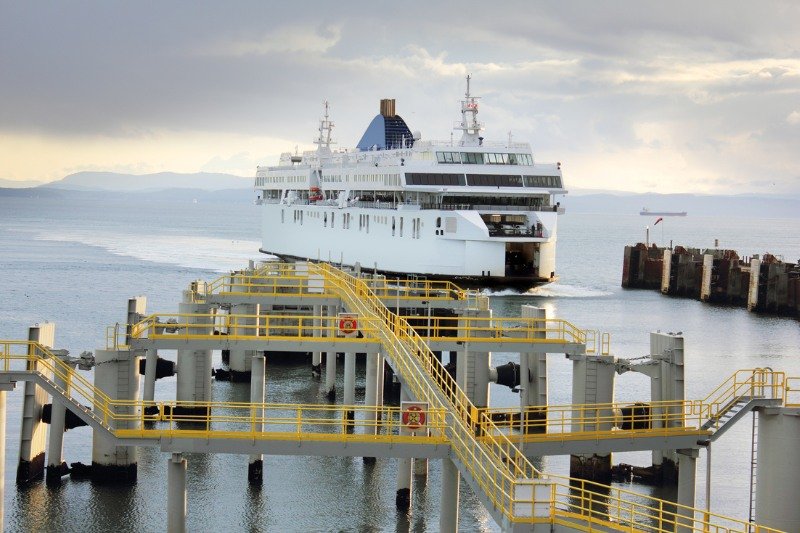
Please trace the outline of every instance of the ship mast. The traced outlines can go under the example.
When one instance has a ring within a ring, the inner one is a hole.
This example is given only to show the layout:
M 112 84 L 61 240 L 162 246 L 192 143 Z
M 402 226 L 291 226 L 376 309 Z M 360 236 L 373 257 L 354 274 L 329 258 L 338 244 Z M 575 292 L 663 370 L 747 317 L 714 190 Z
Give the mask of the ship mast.
M 465 99 L 461 101 L 461 108 L 462 120 L 454 126 L 454 130 L 462 130 L 462 136 L 459 145 L 466 146 L 479 146 L 483 143 L 479 133 L 483 130 L 483 123 L 477 122 L 478 105 L 477 100 L 481 97 L 475 97 L 470 94 L 470 85 L 471 75 L 467 75 L 466 80 L 466 86 Z
M 320 119 L 319 130 L 319 137 L 313 142 L 318 145 L 318 154 L 331 154 L 330 146 L 336 142 L 331 139 L 332 130 L 335 124 L 329 119 L 329 103 L 326 99 L 324 102 L 324 117 Z

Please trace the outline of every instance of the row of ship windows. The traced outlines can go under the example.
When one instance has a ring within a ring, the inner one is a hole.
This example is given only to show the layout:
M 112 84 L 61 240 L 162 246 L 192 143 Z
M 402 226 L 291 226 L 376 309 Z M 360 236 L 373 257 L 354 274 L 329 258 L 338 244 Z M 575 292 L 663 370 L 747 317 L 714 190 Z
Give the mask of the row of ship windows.
M 369 182 L 392 186 L 400 186 L 400 173 L 384 173 L 382 174 L 351 174 L 334 175 L 322 174 L 321 181 L 327 183 L 358 183 Z M 284 176 L 260 176 L 256 178 L 256 186 L 263 186 L 270 184 L 308 183 L 309 180 L 307 175 L 297 176 Z
M 542 187 L 561 188 L 561 176 L 502 175 L 468 174 L 445 174 L 423 173 L 407 173 L 406 178 L 406 185 L 471 186 L 510 187 Z
M 533 159 L 530 154 L 500 153 L 451 152 L 436 152 L 437 162 L 444 164 L 487 164 L 510 165 L 533 165 Z
M 385 225 L 389 225 L 391 217 L 391 228 L 392 236 L 396 236 L 403 237 L 404 231 L 404 217 L 399 217 L 399 224 L 396 223 L 396 217 L 382 216 L 377 216 L 366 214 L 359 214 L 359 231 L 364 231 L 369 234 L 370 224 L 370 218 L 375 223 Z M 327 212 L 306 212 L 300 209 L 293 209 L 293 222 L 302 225 L 306 215 L 316 219 L 323 218 L 323 227 L 328 227 L 329 218 Z M 411 218 L 411 237 L 414 239 L 419 239 L 423 225 L 420 218 Z M 350 229 L 351 225 L 351 213 L 341 213 L 341 227 L 344 229 Z M 335 228 L 336 212 L 330 212 L 330 227 Z M 285 223 L 285 210 L 281 209 L 281 223 Z M 437 228 L 441 226 L 441 219 L 437 219 Z

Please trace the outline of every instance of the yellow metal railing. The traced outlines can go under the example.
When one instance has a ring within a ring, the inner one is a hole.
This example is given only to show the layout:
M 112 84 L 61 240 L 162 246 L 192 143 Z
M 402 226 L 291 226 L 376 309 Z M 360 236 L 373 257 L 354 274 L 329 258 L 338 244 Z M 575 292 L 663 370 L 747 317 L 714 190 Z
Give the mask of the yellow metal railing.
M 701 427 L 706 421 L 707 406 L 696 400 L 639 403 L 627 402 L 535 406 L 531 406 L 522 411 L 518 408 L 495 408 L 481 409 L 493 423 L 492 427 L 481 427 L 480 434 L 491 436 L 494 431 L 500 431 L 505 434 L 512 435 L 511 431 L 529 434 L 531 439 L 559 440 L 574 438 L 597 438 L 666 435 L 690 432 L 708 433 Z
M 592 507 L 595 491 L 600 496 L 612 490 L 606 486 L 560 476 L 542 476 L 497 427 L 487 415 L 475 408 L 406 320 L 391 314 L 364 282 L 324 264 L 316 268 L 328 275 L 351 311 L 381 319 L 386 326 L 384 348 L 394 363 L 395 369 L 418 400 L 450 409 L 450 423 L 445 432 L 456 454 L 495 508 L 499 509 L 511 522 L 531 522 L 544 521 L 567 524 L 576 517 L 591 524 L 600 524 L 622 531 L 642 530 L 640 524 L 656 523 L 643 529 L 653 531 L 674 531 L 675 520 L 665 519 L 664 506 L 674 507 L 681 525 L 691 531 L 753 531 L 753 525 L 745 521 L 718 517 L 728 525 L 719 525 L 717 515 L 706 514 L 704 519 L 694 520 L 699 511 L 630 491 L 614 489 L 613 506 L 598 510 Z M 534 487 L 537 483 L 536 478 L 551 480 L 550 516 L 546 519 L 534 518 L 530 512 L 517 513 L 518 505 L 530 509 Z M 497 438 L 479 441 L 474 435 L 485 429 Z M 417 375 L 418 368 L 425 370 L 430 381 Z M 760 527 L 759 531 L 772 531 Z M 434 383 L 440 390 L 433 390 Z
M 254 270 L 237 272 L 221 276 L 209 283 L 193 285 L 199 297 L 204 298 L 213 294 L 229 294 L 242 295 L 249 294 L 272 295 L 301 295 L 307 297 L 327 297 L 331 295 L 331 288 L 318 278 L 309 276 L 309 270 L 306 263 L 293 263 L 269 262 Z M 464 290 L 450 281 L 426 280 L 387 279 L 382 277 L 363 277 L 363 281 L 371 288 L 376 296 L 385 300 L 396 299 L 408 305 L 412 302 L 418 305 L 452 300 L 464 302 L 468 305 L 476 301 L 479 293 L 473 290 Z
M 401 432 L 401 411 L 399 407 L 348 405 L 258 404 L 221 402 L 151 402 L 112 399 L 44 347 L 34 342 L 22 341 L 0 341 L 0 370 L 38 372 L 52 382 L 51 376 L 63 379 L 68 384 L 65 390 L 53 384 L 65 397 L 79 404 L 111 433 L 120 438 L 134 438 L 188 437 L 275 440 L 303 439 L 330 442 L 370 442 L 430 444 L 448 444 L 442 433 L 446 425 L 446 412 L 442 409 L 429 409 L 425 412 L 430 435 L 422 432 L 412 436 Z M 121 427 L 137 421 L 138 428 Z M 32 370 L 31 363 L 35 363 L 37 370 Z
M 399 317 L 413 327 L 421 337 L 432 340 L 458 342 L 476 341 L 506 343 L 566 343 L 585 344 L 587 340 L 587 332 L 562 319 L 548 319 L 521 317 L 476 317 L 464 316 L 442 317 L 422 315 L 404 315 Z
M 150 314 L 134 326 L 131 334 L 134 339 L 146 338 L 153 339 L 218 339 L 223 338 L 231 340 L 271 340 L 334 341 L 341 338 L 338 317 L 305 315 L 260 315 L 209 313 L 185 314 Z M 370 319 L 359 319 L 358 328 L 359 336 L 343 338 L 349 342 L 378 342 L 377 327 Z
M 777 372 L 767 368 L 758 368 L 749 370 L 740 370 L 736 372 L 727 380 L 710 393 L 701 403 L 704 411 L 702 415 L 708 421 L 713 423 L 713 428 L 718 425 L 722 416 L 739 402 L 753 398 L 776 399 L 785 404 L 787 400 L 787 379 L 784 372 Z

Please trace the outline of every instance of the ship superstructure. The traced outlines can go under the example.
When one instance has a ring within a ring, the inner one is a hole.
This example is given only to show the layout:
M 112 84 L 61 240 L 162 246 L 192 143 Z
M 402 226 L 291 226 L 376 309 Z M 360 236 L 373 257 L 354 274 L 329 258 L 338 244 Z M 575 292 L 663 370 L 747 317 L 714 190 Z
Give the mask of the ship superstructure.
M 468 76 L 466 93 L 461 103 L 461 118 L 453 129 L 461 133 L 460 139 L 447 141 L 422 140 L 395 111 L 395 100 L 381 100 L 380 113 L 373 119 L 354 150 L 333 150 L 332 127 L 327 104 L 318 130 L 317 150 L 282 154 L 278 166 L 258 167 L 255 185 L 263 211 L 263 252 L 283 257 L 327 261 L 393 274 L 465 279 L 488 285 L 528 286 L 554 279 L 558 204 L 554 203 L 554 194 L 564 194 L 560 163 L 546 164 L 536 162 L 529 144 L 512 142 L 486 142 L 481 135 L 484 125 L 477 120 L 479 98 L 471 95 Z

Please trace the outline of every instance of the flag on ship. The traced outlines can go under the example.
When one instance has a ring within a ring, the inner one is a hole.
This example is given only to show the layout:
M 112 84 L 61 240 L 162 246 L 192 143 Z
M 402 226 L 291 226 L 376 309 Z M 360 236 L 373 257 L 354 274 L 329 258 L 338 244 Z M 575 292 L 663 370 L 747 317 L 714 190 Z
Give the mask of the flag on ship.
M 658 224 L 659 222 L 663 221 L 663 217 L 660 217 L 655 221 L 654 226 Z

